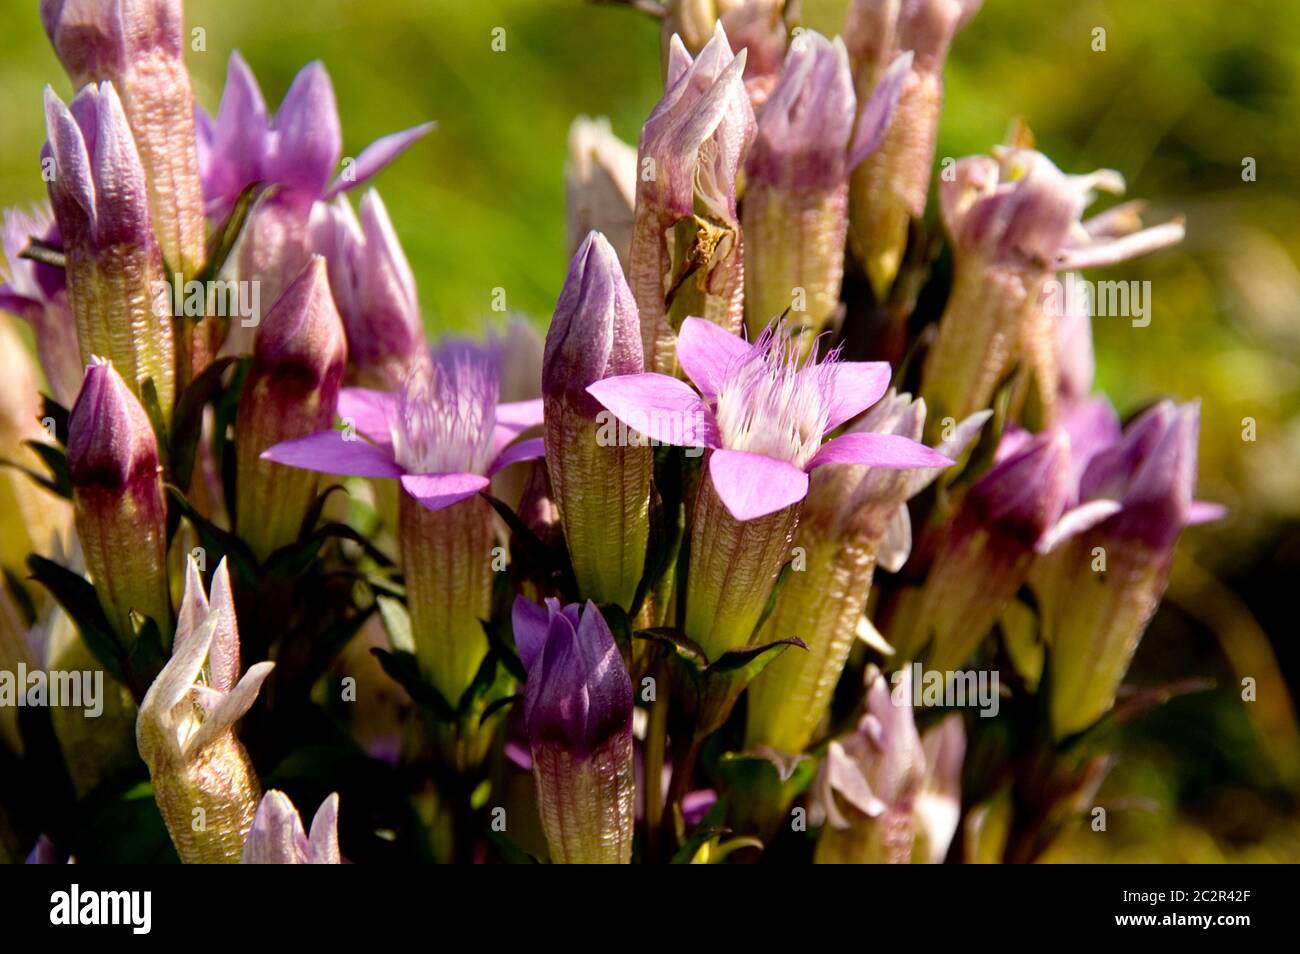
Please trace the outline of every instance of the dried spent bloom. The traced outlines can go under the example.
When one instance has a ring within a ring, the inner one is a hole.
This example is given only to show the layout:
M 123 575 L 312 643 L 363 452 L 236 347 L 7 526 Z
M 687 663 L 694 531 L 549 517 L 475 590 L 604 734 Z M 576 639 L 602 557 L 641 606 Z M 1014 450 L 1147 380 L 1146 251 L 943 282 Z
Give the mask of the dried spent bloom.
M 265 559 L 273 551 L 296 540 L 318 491 L 315 474 L 262 459 L 262 452 L 279 443 L 317 433 L 332 425 L 347 358 L 347 348 L 342 324 L 330 293 L 324 259 L 314 255 L 259 324 L 252 361 L 241 393 L 236 422 L 235 443 L 238 487 L 236 529 L 258 559 Z
M 648 536 L 652 447 L 638 440 L 610 440 L 601 403 L 588 392 L 589 386 L 608 377 L 640 373 L 643 367 L 637 309 L 612 247 L 600 233 L 592 232 L 573 258 L 547 334 L 543 379 L 546 458 L 553 498 L 558 506 L 580 591 L 593 600 L 630 607 L 643 573 Z
M 238 269 L 242 280 L 261 280 L 263 297 L 273 301 L 302 267 L 311 250 L 309 221 L 314 203 L 331 199 L 370 180 L 398 155 L 433 128 L 428 123 L 382 137 L 365 148 L 335 176 L 342 153 L 342 136 L 331 79 L 318 61 L 299 71 L 274 116 L 270 116 L 255 77 L 238 52 L 230 56 L 226 85 L 215 121 L 200 110 L 198 116 L 199 159 L 206 207 L 209 216 L 224 217 L 246 186 L 256 182 L 278 186 L 275 194 L 259 204 L 241 241 Z
M 700 393 L 676 378 L 652 373 L 616 376 L 592 384 L 587 390 L 623 423 L 659 443 L 710 448 L 707 475 L 698 494 L 693 522 L 687 601 L 687 635 L 700 644 L 712 660 L 723 651 L 747 644 L 762 608 L 784 560 L 798 519 L 798 507 L 809 490 L 809 471 L 830 464 L 855 464 L 886 468 L 945 467 L 952 461 L 914 441 L 894 434 L 849 433 L 823 444 L 823 437 L 875 403 L 887 388 L 890 368 L 884 363 L 841 362 L 834 352 L 818 364 L 815 352 L 801 361 L 798 341 L 771 328 L 753 345 L 701 319 L 690 317 L 682 324 L 677 347 L 678 361 Z
M 345 195 L 314 206 L 311 221 L 313 249 L 328 260 L 331 289 L 347 334 L 351 377 L 357 385 L 395 391 L 425 351 L 425 338 L 414 276 L 379 193 L 371 188 L 361 200 L 359 221 Z
M 50 199 L 66 255 L 66 278 L 83 364 L 99 355 L 112 361 L 137 395 L 146 380 L 152 380 L 164 420 L 169 422 L 175 398 L 174 342 L 170 310 L 156 308 L 160 288 L 165 290 L 161 258 L 150 220 L 145 174 L 117 92 L 111 83 L 84 87 L 67 107 L 47 86 L 44 100 L 48 139 L 41 159 L 53 163 L 54 176 L 49 181 Z
M 644 124 L 638 143 L 638 180 L 628 279 L 638 308 L 646 368 L 672 374 L 677 367 L 674 353 L 676 330 L 686 315 L 699 315 L 735 333 L 743 320 L 743 244 L 737 210 L 736 178 L 756 128 L 753 111 L 740 78 L 746 55 L 733 56 L 721 24 L 694 61 L 678 40 L 672 46 L 665 94 Z
M 756 641 L 762 644 L 794 634 L 806 643 L 806 652 L 786 653 L 771 662 L 749 687 L 746 728 L 746 748 L 765 746 L 796 754 L 808 746 L 829 704 L 863 619 L 876 565 L 895 573 L 906 560 L 911 548 L 911 526 L 906 501 L 926 488 L 942 471 L 933 467 L 884 470 L 867 466 L 844 465 L 815 471 L 793 543 L 803 554 L 803 564 L 786 581 Z M 914 440 L 920 439 L 926 414 L 924 402 L 891 392 L 849 429 L 851 433 L 887 433 Z M 935 450 L 946 458 L 957 458 L 991 415 L 985 411 L 960 423 Z
M 1050 718 L 1057 740 L 1089 727 L 1109 710 L 1146 627 L 1163 596 L 1177 538 L 1184 526 L 1219 519 L 1225 511 L 1217 505 L 1195 501 L 1199 405 L 1162 401 L 1131 422 L 1120 438 L 1093 453 L 1078 483 L 1078 496 L 1082 507 L 1110 507 L 1109 517 L 1088 527 L 1043 559 L 1030 580 L 1038 600 L 1051 673 Z
M 591 231 L 602 233 L 616 251 L 621 268 L 627 272 L 633 228 L 637 171 L 636 150 L 613 134 L 607 117 L 591 118 L 579 116 L 572 123 L 568 137 L 568 153 L 564 174 L 569 247 L 573 255 Z
M 32 240 L 37 239 L 56 247 L 62 243 L 47 202 L 28 211 L 13 208 L 4 210 L 3 233 L 4 262 L 0 264 L 0 311 L 6 311 L 26 321 L 33 330 L 40 362 L 52 395 L 63 407 L 71 407 L 80 388 L 84 369 L 80 358 L 76 327 L 68 300 L 65 277 L 62 269 L 21 257 Z
M 345 387 L 340 393 L 337 413 L 349 428 L 325 431 L 272 446 L 261 455 L 264 460 L 334 475 L 399 479 L 403 492 L 399 500 L 398 535 L 416 651 L 425 674 L 453 706 L 461 699 L 488 650 L 480 621 L 490 616 L 492 585 L 492 549 L 495 539 L 493 510 L 478 495 L 489 486 L 491 476 L 510 464 L 543 456 L 543 439 L 532 438 L 512 443 L 522 431 L 541 423 L 542 401 L 498 403 L 497 365 L 482 347 L 459 345 L 445 349 L 410 372 L 400 394 Z
M 163 634 L 170 628 L 171 608 L 167 579 L 167 539 L 166 510 L 156 436 L 145 411 L 111 363 L 97 359 L 88 367 L 82 390 L 70 414 L 67 450 L 68 473 L 73 492 L 75 524 L 90 575 L 103 609 L 125 646 L 134 643 L 133 611 L 153 620 Z
M 282 792 L 272 789 L 264 794 L 257 808 L 251 828 L 244 843 L 240 863 L 245 864 L 341 864 L 337 827 L 339 798 L 337 793 L 329 795 L 322 803 L 312 821 L 310 835 L 304 830 L 301 817 L 289 798 Z
M 632 685 L 609 627 L 595 604 L 561 606 L 557 600 L 547 600 L 545 609 L 517 598 L 512 614 L 516 643 L 526 669 L 525 716 L 539 811 L 554 863 L 628 863 L 631 859 L 634 809 L 632 714 L 634 709 Z
M 851 188 L 850 243 L 867 273 L 878 300 L 884 300 L 897 274 L 906 248 L 909 223 L 923 216 L 931 177 L 943 91 L 942 71 L 953 36 L 977 13 L 983 0 L 853 0 L 846 17 L 844 36 L 853 69 L 858 98 L 863 101 L 883 83 L 900 54 L 911 54 L 894 113 L 878 149 L 854 171 Z
M 190 80 L 183 58 L 183 20 L 181 0 L 41 0 L 41 16 L 46 31 L 75 88 L 107 80 L 118 90 L 143 165 L 157 241 L 167 264 L 188 276 L 196 276 L 204 264 L 206 235 L 196 149 L 195 108 Z
M 746 239 L 745 303 L 746 324 L 755 338 L 769 322 L 788 311 L 790 321 L 804 331 L 806 347 L 827 325 L 839 305 L 848 214 L 849 172 L 877 147 L 889 123 L 911 56 L 901 55 L 858 111 L 847 54 L 841 40 L 831 41 L 813 31 L 803 31 L 793 41 L 782 74 L 758 117 L 757 135 L 746 159 L 746 188 L 742 222 Z
M 1055 418 L 1060 372 L 1057 365 L 1057 320 L 1077 307 L 1077 302 L 1054 301 L 1046 284 L 1057 271 L 1109 264 L 1174 244 L 1183 238 L 1183 226 L 1176 221 L 1140 231 L 1137 216 L 1102 213 L 1099 222 L 1080 219 L 1096 188 L 1122 192 L 1123 179 L 1107 169 L 1083 176 L 1066 176 L 1042 154 L 1029 149 L 1003 149 L 996 157 L 966 157 L 955 164 L 953 178 L 940 183 L 941 212 L 954 246 L 954 282 L 936 338 L 923 366 L 922 391 L 934 416 L 960 416 L 989 406 L 998 386 L 1018 363 L 1026 377 L 1021 393 L 1033 392 L 1046 422 Z
M 238 863 L 253 822 L 261 787 L 249 758 L 234 732 L 234 724 L 250 709 L 274 663 L 258 662 L 240 677 L 240 642 L 227 566 L 224 559 L 214 573 L 210 598 L 206 597 L 196 563 L 190 557 L 171 657 L 141 702 L 136 729 L 139 754 L 149 768 L 154 795 L 182 863 Z

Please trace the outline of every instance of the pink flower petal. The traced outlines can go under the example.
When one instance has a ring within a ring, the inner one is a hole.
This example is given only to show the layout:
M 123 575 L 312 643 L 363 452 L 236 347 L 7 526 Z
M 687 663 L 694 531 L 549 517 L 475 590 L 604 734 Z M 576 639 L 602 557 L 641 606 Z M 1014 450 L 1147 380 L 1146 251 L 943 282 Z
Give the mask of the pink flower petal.
M 402 471 L 390 454 L 372 444 L 357 438 L 347 439 L 341 431 L 326 431 L 271 446 L 261 454 L 261 458 L 285 465 L 340 476 L 377 477 L 392 478 L 402 476 Z
M 639 433 L 663 444 L 682 446 L 700 446 L 717 447 L 720 443 L 720 436 L 712 413 L 695 391 L 683 381 L 662 374 L 644 373 L 609 377 L 587 387 L 588 392 L 619 420 Z
M 446 474 L 404 475 L 401 479 L 402 487 L 429 510 L 440 510 L 473 496 L 489 486 L 488 478 L 480 475 L 467 473 L 444 473 Z
M 348 172 L 337 177 L 326 196 L 327 200 L 343 191 L 353 189 L 369 180 L 410 146 L 433 129 L 437 123 L 426 123 L 384 136 L 367 146 L 357 158 L 355 163 Z
M 544 438 L 538 437 L 524 440 L 510 445 L 497 456 L 489 468 L 487 476 L 492 476 L 509 465 L 523 461 L 537 459 L 544 456 Z
M 351 422 L 360 433 L 375 442 L 386 445 L 392 443 L 389 421 L 396 411 L 398 400 L 397 394 L 357 387 L 347 387 L 340 390 L 335 414 L 346 423 Z
M 920 443 L 901 436 L 892 434 L 860 432 L 845 434 L 824 444 L 810 462 L 810 468 L 839 463 L 871 466 L 887 469 L 940 468 L 951 466 L 953 461 Z
M 831 406 L 826 431 L 827 433 L 871 407 L 883 396 L 889 385 L 892 373 L 887 362 L 839 362 L 827 368 L 823 366 L 810 366 L 805 373 L 830 373 L 830 399 Z
M 715 398 L 729 367 L 749 352 L 752 346 L 742 338 L 707 320 L 688 316 L 682 323 L 677 337 L 677 358 L 686 374 L 706 398 Z
M 1217 521 L 1225 518 L 1227 514 L 1227 508 L 1219 503 L 1203 501 L 1193 501 L 1189 508 L 1187 519 L 1188 525 L 1194 525 Z
M 530 400 L 498 404 L 496 411 L 496 427 L 494 431 L 494 450 L 498 454 L 523 431 L 541 424 L 543 420 L 543 401 L 539 398 Z
M 1121 504 L 1117 501 L 1106 499 L 1099 499 L 1082 504 L 1067 511 L 1039 538 L 1035 545 L 1036 552 L 1043 554 L 1048 553 L 1064 541 L 1086 531 L 1121 510 Z
M 743 522 L 771 514 L 798 503 L 807 495 L 809 484 L 808 474 L 792 464 L 759 454 L 722 449 L 713 450 L 709 463 L 709 474 L 716 492 L 733 517 Z

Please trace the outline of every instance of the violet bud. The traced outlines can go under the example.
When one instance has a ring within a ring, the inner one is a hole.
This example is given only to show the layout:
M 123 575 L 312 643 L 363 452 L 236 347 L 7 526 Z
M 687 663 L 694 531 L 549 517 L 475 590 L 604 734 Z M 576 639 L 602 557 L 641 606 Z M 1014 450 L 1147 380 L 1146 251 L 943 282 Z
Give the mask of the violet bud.
M 332 425 L 347 357 L 347 347 L 342 324 L 330 293 L 324 258 L 314 256 L 266 315 L 257 330 L 252 361 L 240 398 L 235 433 L 238 491 L 236 528 L 260 560 L 298 538 L 304 519 L 316 495 L 318 480 L 314 473 L 261 459 L 261 454 L 275 444 L 327 430 Z
M 553 499 L 559 510 L 581 594 L 593 600 L 630 608 L 643 573 L 648 536 L 648 516 L 653 450 L 640 435 L 618 428 L 618 423 L 587 390 L 590 385 L 611 376 L 640 373 L 643 367 L 637 308 L 612 247 L 602 234 L 591 232 L 573 257 L 547 336 L 543 364 L 545 447 Z
M 629 265 L 637 175 L 636 150 L 613 134 L 607 118 L 578 116 L 571 125 L 568 137 L 568 155 L 565 167 L 565 192 L 569 247 L 572 255 L 590 232 L 597 231 L 605 235 L 617 253 L 620 265 L 626 273 Z
M 333 793 L 322 803 L 312 821 L 309 835 L 304 829 L 300 815 L 288 797 L 280 791 L 271 789 L 264 794 L 257 808 L 252 827 L 244 844 L 240 861 L 244 864 L 341 864 L 337 827 L 339 797 Z
M 195 277 L 204 265 L 206 231 L 196 145 L 195 108 L 190 79 L 183 57 L 183 20 L 181 0 L 41 0 L 42 21 L 59 58 L 76 88 L 89 83 L 111 82 L 120 94 L 145 174 L 155 230 L 165 263 L 188 277 Z
M 52 164 L 53 176 L 49 182 L 50 199 L 65 250 L 67 283 L 83 364 L 98 356 L 111 360 L 137 395 L 145 379 L 152 379 L 164 420 L 169 422 L 175 397 L 175 367 L 170 288 L 163 279 L 162 262 L 151 225 L 145 173 L 117 93 L 111 83 L 85 87 L 66 108 L 49 87 L 44 93 L 48 138 L 41 157 Z
M 911 53 L 894 116 L 879 147 L 854 171 L 851 189 L 850 242 L 867 273 L 878 299 L 884 300 L 897 274 L 906 248 L 909 223 L 923 216 L 931 177 L 943 91 L 942 69 L 953 37 L 977 12 L 983 0 L 854 0 L 847 14 L 844 37 L 853 66 L 857 95 L 863 101 L 880 85 L 899 54 Z
M 671 67 L 673 36 L 677 36 L 687 52 L 697 56 L 713 35 L 718 24 L 725 29 L 736 51 L 745 50 L 747 55 L 744 76 L 746 88 L 754 109 L 760 109 L 775 84 L 786 50 L 787 30 L 785 19 L 786 0 L 667 0 L 661 23 L 661 43 L 665 76 Z
M 196 564 L 190 557 L 171 657 L 141 701 L 136 727 L 137 748 L 150 773 L 155 798 L 182 863 L 238 863 L 253 822 L 261 787 L 248 755 L 234 732 L 234 724 L 250 709 L 274 664 L 260 661 L 241 676 L 240 641 L 226 560 L 222 560 L 213 576 L 210 598 L 205 595 Z
M 111 363 L 97 359 L 88 367 L 82 390 L 70 414 L 67 453 L 69 477 L 73 491 L 75 522 L 88 570 L 109 621 L 127 646 L 135 641 L 130 615 L 133 610 L 153 620 L 163 634 L 170 630 L 171 614 L 166 565 L 167 545 L 166 510 L 156 438 L 146 412 Z
M 1068 540 L 1044 558 L 1030 580 L 1039 602 L 1044 640 L 1049 648 L 1051 720 L 1055 737 L 1061 739 L 1090 726 L 1111 708 L 1117 691 L 1144 632 L 1164 593 L 1177 539 L 1183 527 L 1222 517 L 1222 507 L 1195 501 L 1199 405 L 1176 405 L 1164 400 L 1133 421 L 1115 444 L 1096 453 L 1084 470 L 1078 493 L 1084 505 L 1110 502 L 1118 511 Z
M 311 221 L 313 249 L 328 260 L 330 286 L 347 334 L 351 373 L 357 385 L 395 391 L 426 348 L 414 276 L 379 193 L 371 188 L 361 200 L 359 221 L 345 196 L 339 196 L 332 204 L 317 203 Z
M 539 811 L 554 863 L 629 863 L 631 858 L 634 803 L 632 716 L 634 707 L 632 686 L 616 643 L 599 609 L 590 600 L 581 609 L 575 604 L 561 610 L 557 601 L 549 600 L 546 611 L 518 599 L 514 613 L 516 642 L 528 671 L 525 693 L 525 716 Z
M 675 332 L 686 316 L 700 316 L 735 333 L 743 321 L 743 246 L 737 210 L 736 178 L 755 131 L 754 115 L 741 78 L 745 55 L 733 56 L 721 25 L 694 61 L 679 42 L 673 46 L 665 94 L 644 124 L 639 141 L 637 195 L 628 277 L 639 312 L 645 367 L 664 373 L 675 373 Z

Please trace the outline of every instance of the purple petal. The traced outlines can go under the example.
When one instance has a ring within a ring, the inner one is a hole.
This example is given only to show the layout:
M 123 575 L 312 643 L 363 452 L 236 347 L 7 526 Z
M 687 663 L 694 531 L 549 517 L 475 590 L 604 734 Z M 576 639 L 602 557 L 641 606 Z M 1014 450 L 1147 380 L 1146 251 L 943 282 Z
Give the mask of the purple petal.
M 448 473 L 444 474 L 402 475 L 401 482 L 406 491 L 428 509 L 436 511 L 451 506 L 476 494 L 490 485 L 488 478 L 478 474 L 462 473 Z
M 706 398 L 715 398 L 730 366 L 753 349 L 748 342 L 718 325 L 699 317 L 686 317 L 682 323 L 677 337 L 677 357 L 682 369 Z
M 534 662 L 544 646 L 549 625 L 550 613 L 548 609 L 519 596 L 514 601 L 512 608 L 512 624 L 516 648 L 526 671 L 531 671 Z
M 274 445 L 261 454 L 261 458 L 285 465 L 333 475 L 389 478 L 400 477 L 403 473 L 390 454 L 372 444 L 359 439 L 347 439 L 341 431 L 326 431 Z
M 683 381 L 662 374 L 644 373 L 611 377 L 594 383 L 587 388 L 588 392 L 619 420 L 636 431 L 664 445 L 719 447 L 720 436 L 712 413 L 693 389 Z
M 855 432 L 843 435 L 824 444 L 810 462 L 810 468 L 833 464 L 854 464 L 890 469 L 941 468 L 951 466 L 953 461 L 920 443 L 895 434 L 870 433 Z
M 1182 222 L 1176 221 L 1156 226 L 1120 238 L 1098 241 L 1080 247 L 1065 250 L 1057 258 L 1058 269 L 1078 270 L 1111 265 L 1150 253 L 1178 243 L 1185 237 L 1185 228 Z
M 1218 503 L 1205 501 L 1193 501 L 1188 510 L 1187 521 L 1188 525 L 1194 525 L 1217 521 L 1223 519 L 1227 516 L 1227 508 L 1223 505 Z
M 807 373 L 830 374 L 829 388 L 830 411 L 826 429 L 827 433 L 873 405 L 882 397 L 890 384 L 891 371 L 887 362 L 839 362 L 829 366 L 809 366 Z
M 496 426 L 494 432 L 494 450 L 499 453 L 522 432 L 530 428 L 541 424 L 543 420 L 543 401 L 536 399 L 498 404 L 496 410 Z
M 326 196 L 327 200 L 341 192 L 352 189 L 369 180 L 404 151 L 434 128 L 436 123 L 428 122 L 417 126 L 381 137 L 365 148 L 357 159 L 346 178 L 342 175 L 335 179 Z
M 358 432 L 378 443 L 388 445 L 391 441 L 390 420 L 397 408 L 397 394 L 358 387 L 347 387 L 340 390 L 335 413 L 339 418 L 354 425 Z
M 273 151 L 267 162 L 268 178 L 301 190 L 315 198 L 323 195 L 338 164 L 341 151 L 341 134 L 333 89 L 328 74 L 319 62 L 313 62 L 299 71 L 279 108 L 272 124 L 275 135 Z
M 1088 502 L 1065 512 L 1060 519 L 1043 534 L 1035 544 L 1035 551 L 1041 554 L 1048 553 L 1062 542 L 1086 531 L 1119 511 L 1122 507 L 1118 501 L 1102 499 Z
M 722 449 L 713 450 L 709 463 L 709 474 L 716 492 L 733 517 L 743 522 L 768 515 L 800 502 L 807 495 L 809 484 L 808 474 L 791 464 L 760 454 Z
M 518 462 L 537 459 L 544 456 L 544 438 L 538 437 L 528 439 L 510 445 L 495 458 L 488 470 L 488 477 L 492 476 L 506 467 Z
M 891 122 L 904 84 L 912 65 L 913 52 L 908 50 L 895 58 L 870 94 L 859 115 L 853 141 L 850 145 L 848 167 L 853 169 L 878 148 Z

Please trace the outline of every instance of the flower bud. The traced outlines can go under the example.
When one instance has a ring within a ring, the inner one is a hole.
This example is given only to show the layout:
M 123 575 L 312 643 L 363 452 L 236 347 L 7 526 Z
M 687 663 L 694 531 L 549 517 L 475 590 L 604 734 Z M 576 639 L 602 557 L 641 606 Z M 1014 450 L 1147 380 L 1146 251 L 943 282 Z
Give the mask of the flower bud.
M 638 182 L 628 278 L 639 311 L 645 367 L 664 373 L 675 373 L 675 332 L 686 316 L 700 316 L 735 333 L 743 320 L 743 245 L 737 211 L 736 177 L 755 130 L 754 114 L 740 76 L 746 53 L 734 57 L 721 26 L 694 61 L 678 41 L 673 47 L 666 92 L 643 126 L 638 146 Z
M 806 31 L 796 37 L 778 83 L 760 113 L 757 136 L 746 160 L 746 189 L 743 221 L 746 238 L 745 310 L 750 337 L 755 339 L 773 319 L 789 311 L 790 321 L 805 333 L 805 348 L 822 331 L 839 306 L 847 217 L 849 171 L 877 146 L 891 116 L 908 63 L 903 60 L 888 72 L 866 103 L 853 142 L 856 102 L 847 54 L 839 38 L 832 43 L 816 32 Z
M 750 686 L 746 728 L 746 748 L 765 746 L 792 753 L 801 752 L 813 738 L 841 675 L 867 605 L 874 569 L 878 562 L 893 573 L 900 568 L 910 552 L 910 520 L 905 502 L 929 485 L 941 472 L 938 468 L 884 470 L 867 466 L 845 466 L 815 470 L 793 545 L 802 562 L 785 583 L 757 641 L 763 643 L 793 635 L 804 641 L 807 652 L 785 653 L 771 662 Z M 919 440 L 925 417 L 925 402 L 892 392 L 848 431 L 852 433 L 886 433 Z M 940 454 L 955 460 L 989 416 L 982 413 L 956 427 L 951 438 L 936 448 Z
M 637 309 L 612 247 L 602 234 L 592 231 L 580 247 L 571 264 L 547 334 L 543 365 L 545 447 L 553 498 L 558 508 L 581 593 L 594 601 L 630 608 L 643 573 L 648 536 L 648 516 L 653 450 L 646 442 L 608 438 L 623 433 L 586 389 L 595 382 L 616 375 L 640 373 L 643 368 Z
M 331 298 L 324 259 L 315 255 L 267 314 L 257 332 L 252 363 L 240 398 L 235 434 L 238 473 L 237 530 L 259 559 L 297 538 L 316 494 L 318 481 L 314 473 L 261 459 L 261 453 L 279 442 L 306 436 L 332 427 L 348 351 L 342 324 Z
M 571 125 L 568 137 L 568 158 L 565 168 L 565 190 L 569 248 L 574 254 L 590 232 L 597 231 L 605 235 L 617 253 L 620 265 L 626 273 L 629 261 L 636 187 L 636 150 L 611 133 L 609 119 L 578 116 Z
M 718 24 L 723 26 L 737 51 L 746 50 L 745 84 L 754 109 L 759 109 L 769 95 L 779 73 L 786 48 L 785 0 L 670 0 L 665 5 L 661 28 L 663 62 L 666 75 L 671 66 L 674 35 L 691 55 L 698 55 L 713 35 Z
M 343 195 L 330 204 L 316 204 L 312 214 L 313 245 L 318 253 L 325 256 L 329 264 L 330 286 L 346 331 L 352 372 L 357 384 L 382 390 L 397 390 L 414 362 L 424 355 L 426 345 L 414 277 L 379 193 L 371 188 L 361 200 L 359 222 Z
M 982 0 L 917 0 L 900 4 L 891 0 L 854 0 L 847 15 L 844 36 L 854 71 L 857 94 L 863 101 L 876 88 L 899 53 L 913 53 L 895 113 L 879 148 L 854 171 L 851 188 L 850 241 L 869 278 L 878 300 L 884 300 L 898 272 L 906 247 L 910 221 L 923 217 L 932 171 L 938 123 L 943 97 L 942 68 L 955 33 L 976 14 Z
M 170 628 L 171 614 L 166 565 L 167 544 L 166 511 L 156 438 L 146 413 L 110 362 L 97 360 L 88 368 L 82 390 L 70 414 L 67 453 L 69 477 L 73 491 L 75 523 L 91 578 L 107 616 L 124 645 L 130 646 L 135 638 L 130 616 L 132 609 L 153 620 L 163 634 Z
M 982 641 L 1025 580 L 1039 544 L 1062 516 L 1071 495 L 1071 443 L 1063 429 L 1055 428 L 1036 436 L 998 463 L 972 486 L 938 550 L 924 588 L 919 615 L 912 632 L 890 632 L 890 641 L 903 653 L 915 653 L 928 644 L 927 668 L 942 671 L 959 668 Z
M 244 864 L 341 864 L 337 832 L 338 794 L 331 794 L 321 805 L 312 821 L 310 837 L 304 830 L 298 811 L 284 793 L 273 789 L 266 792 L 257 808 L 252 827 L 244 844 L 240 861 Z
M 233 725 L 250 709 L 274 663 L 257 662 L 240 678 L 240 641 L 226 562 L 222 560 L 214 574 L 210 603 L 192 558 L 188 562 L 185 588 L 171 657 L 141 702 L 136 728 L 138 750 L 149 770 L 157 803 L 182 863 L 238 863 L 254 819 L 261 786 L 247 753 L 235 735 Z
M 52 396 L 64 407 L 71 407 L 80 388 L 84 370 L 80 357 L 76 327 L 69 304 L 63 270 L 21 257 L 34 238 L 60 247 L 62 241 L 46 204 L 27 213 L 15 208 L 4 211 L 3 238 L 5 265 L 0 270 L 6 280 L 0 287 L 0 310 L 7 311 L 26 321 L 33 330 L 40 362 Z
M 108 83 L 84 88 L 67 108 L 48 87 L 45 96 L 48 139 L 42 158 L 53 162 L 54 176 L 49 183 L 50 199 L 66 252 L 68 294 L 74 315 L 83 365 L 97 355 L 111 360 L 137 395 L 146 378 L 153 380 L 164 421 L 169 422 L 175 397 L 174 347 L 170 308 L 157 306 L 171 297 L 162 273 L 162 261 L 151 228 L 145 174 L 115 88 Z
M 195 108 L 190 79 L 183 57 L 183 21 L 181 0 L 41 0 L 41 19 L 59 58 L 76 87 L 95 82 L 110 82 L 120 94 L 144 171 L 156 237 L 166 264 L 191 278 L 197 275 L 205 262 L 206 229 L 196 147 Z
M 1177 406 L 1165 400 L 1129 424 L 1121 440 L 1093 456 L 1079 482 L 1082 501 L 1118 501 L 1118 512 L 1068 541 L 1043 559 L 1030 581 L 1040 606 L 1044 640 L 1049 648 L 1051 720 L 1054 735 L 1059 740 L 1091 726 L 1112 707 L 1119 686 L 1167 584 L 1176 539 L 1184 526 L 1219 518 L 1222 508 L 1192 500 L 1196 481 L 1199 408 L 1196 404 Z
M 528 672 L 525 693 L 525 722 L 532 759 L 538 806 L 553 863 L 630 863 L 634 814 L 634 783 L 632 723 L 633 690 L 616 643 L 599 609 L 589 600 L 581 610 L 574 604 L 561 610 L 557 601 L 549 600 L 546 611 L 518 599 L 514 612 L 516 642 Z

